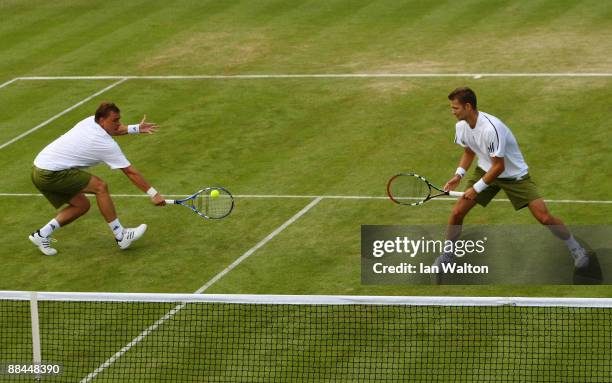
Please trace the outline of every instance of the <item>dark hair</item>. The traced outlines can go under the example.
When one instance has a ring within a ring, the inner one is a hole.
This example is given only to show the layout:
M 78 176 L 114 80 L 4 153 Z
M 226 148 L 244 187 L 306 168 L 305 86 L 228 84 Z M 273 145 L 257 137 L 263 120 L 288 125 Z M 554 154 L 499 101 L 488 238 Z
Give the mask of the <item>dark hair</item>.
M 106 118 L 109 116 L 110 112 L 114 112 L 118 114 L 121 113 L 119 109 L 114 103 L 110 102 L 102 102 L 97 109 L 95 113 L 95 121 L 98 122 L 100 118 Z
M 467 104 L 467 103 L 471 104 L 474 109 L 477 109 L 477 100 L 476 95 L 474 91 L 468 87 L 461 87 L 455 89 L 448 95 L 448 99 L 452 101 L 456 99 L 463 105 Z

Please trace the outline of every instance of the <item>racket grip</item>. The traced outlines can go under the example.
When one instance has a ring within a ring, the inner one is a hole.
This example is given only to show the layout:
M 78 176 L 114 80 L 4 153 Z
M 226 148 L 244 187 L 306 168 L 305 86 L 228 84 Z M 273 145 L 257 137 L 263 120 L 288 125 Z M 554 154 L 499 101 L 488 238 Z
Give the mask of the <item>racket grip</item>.
M 462 197 L 464 193 L 462 192 L 453 191 L 449 191 L 449 196 L 454 197 Z
M 167 199 L 165 200 L 166 204 L 175 204 L 175 200 L 169 199 Z

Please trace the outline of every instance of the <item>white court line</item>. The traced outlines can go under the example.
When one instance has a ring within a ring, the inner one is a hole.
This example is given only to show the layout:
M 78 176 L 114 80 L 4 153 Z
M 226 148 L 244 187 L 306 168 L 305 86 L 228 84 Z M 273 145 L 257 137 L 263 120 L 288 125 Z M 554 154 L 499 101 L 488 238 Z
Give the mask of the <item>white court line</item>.
M 60 117 L 73 110 L 94 98 L 116 86 L 126 81 L 126 79 L 121 79 L 88 97 L 84 99 L 72 106 L 59 113 L 47 120 L 43 122 L 31 129 L 4 143 L 5 144 L 0 145 L 0 150 L 11 144 L 47 125 Z
M 29 76 L 16 78 L 19 80 L 34 81 L 47 80 L 102 80 L 125 79 L 166 80 L 213 79 L 271 79 L 276 78 L 280 79 L 285 78 L 431 78 L 448 77 L 452 78 L 465 77 L 470 77 L 478 79 L 486 77 L 612 77 L 612 72 L 572 72 L 550 73 L 530 73 L 527 72 L 523 73 L 335 73 L 291 74 L 247 74 L 225 75 L 172 75 L 132 76 L 128 75 L 116 76 Z
M 266 237 L 246 252 L 225 269 L 219 273 L 193 293 L 196 294 L 200 294 L 207 290 L 211 286 L 242 262 L 253 254 L 257 250 L 269 242 L 273 238 L 298 219 L 321 201 L 323 197 L 317 197 L 310 203 L 300 211 L 276 229 Z
M 247 194 L 243 195 L 234 195 L 235 198 L 254 199 L 313 199 L 317 198 L 335 200 L 388 200 L 387 196 L 369 196 L 347 195 L 262 195 Z M 612 204 L 612 200 L 588 200 L 566 199 L 553 200 L 549 199 L 545 199 L 545 203 L 578 204 Z M 42 197 L 42 194 L 34 193 L 0 193 L 0 197 Z M 112 197 L 123 198 L 150 198 L 145 194 L 112 194 Z M 457 198 L 436 198 L 431 201 L 455 201 Z M 163 194 L 167 197 L 184 197 L 189 194 Z M 493 199 L 492 202 L 509 202 L 509 199 Z M 412 199 L 419 200 L 417 197 Z
M 259 242 L 223 270 L 194 292 L 194 294 L 201 294 L 245 260 L 290 225 L 306 213 L 320 202 L 322 198 L 318 197 Z M 120 350 L 102 364 L 95 370 L 80 381 L 82 383 L 87 383 L 94 379 L 98 374 L 110 366 L 132 348 L 140 342 L 147 336 L 154 331 L 167 320 L 171 318 L 183 309 L 187 303 L 181 303 L 175 307 L 136 337 Z
M 2 88 L 9 85 L 14 82 L 15 82 L 20 79 L 18 78 L 14 78 L 14 79 L 7 81 L 4 83 L 0 84 L 0 88 Z

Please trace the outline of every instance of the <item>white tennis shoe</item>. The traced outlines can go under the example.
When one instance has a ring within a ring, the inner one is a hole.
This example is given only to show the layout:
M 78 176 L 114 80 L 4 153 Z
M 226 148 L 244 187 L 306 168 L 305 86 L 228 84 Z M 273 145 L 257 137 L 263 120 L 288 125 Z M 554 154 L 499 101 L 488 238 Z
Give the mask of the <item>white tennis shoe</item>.
M 52 256 L 57 254 L 57 250 L 51 247 L 51 242 L 56 242 L 56 240 L 49 237 L 42 237 L 39 231 L 36 231 L 29 236 L 29 240 L 45 255 Z
M 587 267 L 589 263 L 589 256 L 587 255 L 587 251 L 582 247 L 577 247 L 569 250 L 574 260 L 574 266 L 578 269 Z
M 141 238 L 144 233 L 146 232 L 147 228 L 147 224 L 142 224 L 135 228 L 126 228 L 123 232 L 123 237 L 121 241 L 117 240 L 118 247 L 123 250 L 127 249 L 133 242 Z

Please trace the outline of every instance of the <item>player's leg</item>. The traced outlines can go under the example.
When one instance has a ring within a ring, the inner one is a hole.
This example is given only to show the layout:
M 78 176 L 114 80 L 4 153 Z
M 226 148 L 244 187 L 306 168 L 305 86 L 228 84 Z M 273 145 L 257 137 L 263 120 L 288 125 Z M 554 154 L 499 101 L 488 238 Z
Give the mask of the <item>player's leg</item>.
M 68 203 L 68 206 L 61 210 L 52 220 L 29 236 L 29 240 L 38 247 L 41 252 L 46 255 L 54 255 L 58 252 L 50 246 L 53 240 L 50 237 L 53 232 L 61 227 L 66 225 L 84 214 L 88 211 L 90 204 L 85 195 L 81 193 L 82 188 L 90 182 L 91 174 L 78 169 L 68 169 L 60 171 L 51 171 L 40 169 L 33 167 L 31 177 L 33 183 L 36 187 L 56 209 Z
M 107 222 L 111 222 L 117 219 L 117 215 L 115 209 L 107 184 L 101 179 L 95 176 L 92 176 L 88 184 L 82 191 L 85 193 L 90 193 L 95 195 L 97 204 L 100 212 Z
M 539 193 L 536 185 L 529 175 L 527 175 L 519 180 L 497 181 L 506 193 L 514 207 L 517 210 L 528 207 L 533 216 L 542 224 L 546 226 L 554 235 L 565 242 L 574 260 L 575 267 L 579 268 L 587 266 L 589 261 L 586 251 L 573 237 L 561 219 L 554 216 L 549 212 L 544 200 Z
M 464 218 L 475 205 L 477 202 L 473 200 L 459 199 L 454 206 L 449 217 L 446 235 L 446 239 L 454 242 L 460 237 Z M 445 252 L 437 257 L 433 264 L 441 270 L 441 265 L 444 263 L 450 263 L 454 262 L 455 258 L 454 254 L 451 252 Z
M 542 197 L 528 203 L 528 207 L 532 214 L 540 223 L 544 225 L 556 236 L 560 239 L 565 240 L 570 239 L 571 235 L 569 231 L 562 220 L 550 214 L 544 201 Z
M 459 238 L 464 218 L 469 212 L 477 203 L 475 200 L 459 199 L 455 204 L 452 210 L 448 220 L 447 232 L 446 239 L 449 240 L 454 241 Z
M 83 193 L 79 193 L 70 200 L 68 206 L 60 211 L 55 218 L 58 224 L 63 227 L 72 222 L 89 211 L 90 207 L 90 203 L 87 197 Z
M 480 193 L 475 200 L 459 199 L 454 206 L 449 217 L 446 235 L 446 239 L 454 242 L 460 237 L 462 230 L 462 225 L 465 217 L 476 204 L 487 206 L 490 202 L 500 190 L 499 186 L 493 182 L 489 187 Z M 448 252 L 437 257 L 433 265 L 440 267 L 442 263 L 450 263 L 455 261 L 455 254 Z M 466 185 L 466 189 L 472 187 L 486 172 L 477 166 Z
M 51 243 L 53 240 L 49 238 L 53 232 L 61 227 L 65 226 L 86 213 L 90 209 L 90 204 L 87 198 L 83 193 L 79 193 L 68 201 L 69 205 L 60 211 L 55 218 L 50 221 L 44 226 L 30 235 L 30 241 L 36 245 L 45 255 L 53 255 L 57 254 L 57 250 L 51 247 Z
M 95 194 L 98 207 L 113 233 L 118 244 L 121 249 L 125 249 L 129 247 L 133 241 L 137 240 L 143 235 L 147 228 L 146 224 L 142 224 L 135 228 L 124 228 L 117 217 L 116 210 L 109 191 L 108 186 L 103 180 L 93 175 L 89 183 L 83 192 Z
M 528 203 L 528 207 L 532 214 L 540 223 L 544 225 L 556 236 L 565 242 L 574 260 L 575 267 L 580 268 L 585 267 L 589 264 L 589 259 L 586 251 L 576 240 L 565 225 L 561 219 L 550 214 L 543 198 L 539 198 Z
M 500 187 L 494 182 L 478 194 L 475 200 L 460 199 L 455 203 L 448 221 L 447 234 L 446 239 L 454 241 L 458 239 L 461 234 L 462 226 L 464 218 L 477 203 L 484 207 L 485 207 L 490 203 L 500 190 Z M 473 187 L 474 184 L 484 176 L 486 172 L 477 166 L 466 183 L 466 189 Z

